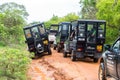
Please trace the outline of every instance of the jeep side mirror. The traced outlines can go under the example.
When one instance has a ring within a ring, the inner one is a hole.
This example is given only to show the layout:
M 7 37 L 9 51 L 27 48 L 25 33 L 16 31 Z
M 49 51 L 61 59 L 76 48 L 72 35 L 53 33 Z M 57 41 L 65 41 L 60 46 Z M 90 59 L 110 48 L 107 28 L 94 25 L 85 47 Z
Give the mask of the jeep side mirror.
M 105 50 L 110 50 L 111 49 L 111 45 L 105 44 L 107 45 L 104 45 Z

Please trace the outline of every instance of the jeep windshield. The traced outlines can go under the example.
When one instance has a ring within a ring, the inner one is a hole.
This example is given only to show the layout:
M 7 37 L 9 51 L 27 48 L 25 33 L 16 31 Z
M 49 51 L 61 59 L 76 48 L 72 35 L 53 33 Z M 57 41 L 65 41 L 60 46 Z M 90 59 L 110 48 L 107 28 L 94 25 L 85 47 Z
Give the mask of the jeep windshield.
M 62 27 L 61 33 L 64 34 L 66 34 L 67 35 L 69 27 L 69 25 L 67 24 L 63 24 Z
M 40 34 L 38 30 L 38 27 L 37 26 L 32 28 L 31 29 L 33 36 L 37 38 L 40 37 Z

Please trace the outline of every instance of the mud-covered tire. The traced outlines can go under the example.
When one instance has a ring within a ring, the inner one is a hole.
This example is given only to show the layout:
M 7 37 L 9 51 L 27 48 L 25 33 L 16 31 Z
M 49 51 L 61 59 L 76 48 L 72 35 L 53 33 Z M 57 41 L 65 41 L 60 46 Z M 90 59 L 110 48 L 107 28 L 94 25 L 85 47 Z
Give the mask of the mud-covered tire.
M 63 57 L 66 58 L 67 56 L 67 52 L 64 51 L 63 53 Z
M 57 47 L 54 43 L 53 48 L 55 51 Z
M 72 50 L 71 56 L 71 60 L 74 61 L 76 61 L 76 58 L 75 51 Z
M 48 55 L 51 55 L 52 53 L 51 49 L 49 47 L 48 51 Z
M 57 48 L 57 52 L 60 52 L 60 48 L 58 46 Z
M 99 66 L 98 77 L 99 80 L 106 80 L 105 71 L 104 63 L 102 61 Z
M 53 49 L 56 50 L 56 47 L 54 45 Z
M 96 63 L 98 62 L 98 58 L 94 58 L 93 60 L 95 64 Z

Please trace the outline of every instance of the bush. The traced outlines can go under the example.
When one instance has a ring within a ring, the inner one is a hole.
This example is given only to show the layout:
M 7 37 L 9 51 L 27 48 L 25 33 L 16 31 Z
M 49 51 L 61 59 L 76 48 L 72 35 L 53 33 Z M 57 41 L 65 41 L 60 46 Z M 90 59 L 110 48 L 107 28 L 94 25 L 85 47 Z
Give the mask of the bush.
M 0 46 L 6 46 L 5 42 L 4 41 L 0 41 Z
M 2 49 L 0 53 L 0 80 L 27 80 L 26 71 L 27 73 L 28 68 L 28 64 L 29 64 L 31 59 L 29 57 L 29 53 L 25 52 L 27 51 L 24 52 L 20 50 L 17 49 L 7 48 L 6 49 Z
M 106 34 L 106 42 L 107 44 L 111 44 L 118 38 L 119 34 L 119 30 L 116 28 L 107 27 Z

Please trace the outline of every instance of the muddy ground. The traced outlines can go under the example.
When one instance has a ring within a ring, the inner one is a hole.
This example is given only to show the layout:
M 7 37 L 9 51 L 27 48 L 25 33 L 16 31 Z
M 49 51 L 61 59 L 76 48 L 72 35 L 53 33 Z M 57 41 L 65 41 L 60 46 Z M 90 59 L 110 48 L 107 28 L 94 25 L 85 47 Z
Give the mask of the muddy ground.
M 58 52 L 52 49 L 52 55 L 46 55 L 38 59 L 36 59 L 32 60 L 32 62 L 28 71 L 28 73 L 29 79 L 27 80 L 98 80 L 98 71 L 99 63 L 95 63 L 90 59 L 78 60 L 74 62 L 71 61 L 70 57 L 66 58 L 63 58 L 63 54 L 61 53 L 56 53 Z

